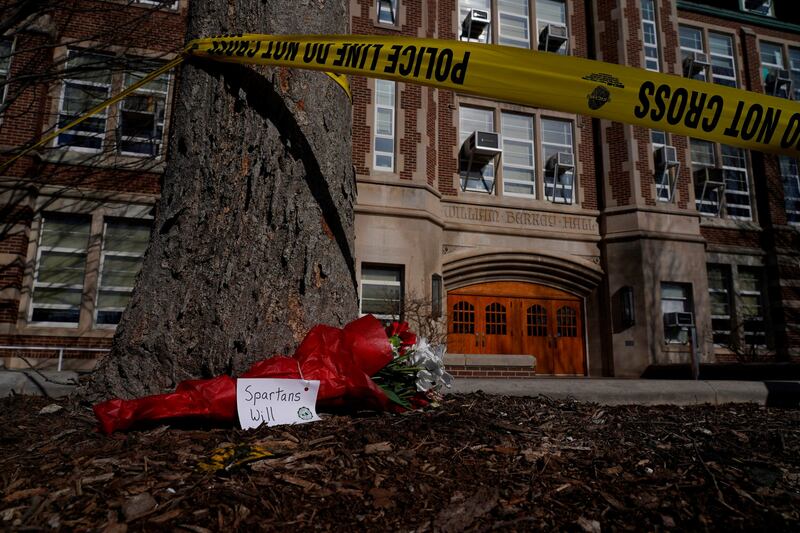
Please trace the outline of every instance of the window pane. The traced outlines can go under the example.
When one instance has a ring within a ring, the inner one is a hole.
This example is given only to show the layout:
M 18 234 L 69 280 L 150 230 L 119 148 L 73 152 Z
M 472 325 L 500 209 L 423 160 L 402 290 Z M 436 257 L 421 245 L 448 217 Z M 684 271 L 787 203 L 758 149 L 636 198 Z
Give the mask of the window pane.
M 566 3 L 562 0 L 536 0 L 536 15 L 538 20 L 554 23 L 566 24 Z
M 150 233 L 150 224 L 140 223 L 131 223 L 114 221 L 107 223 L 104 244 L 104 249 L 107 251 L 126 252 L 143 254 L 148 246 Z
M 42 220 L 42 228 L 41 245 L 44 247 L 52 247 L 85 250 L 88 245 L 88 241 L 90 230 L 90 224 L 88 220 L 81 218 L 68 218 L 48 217 Z
M 370 313 L 375 315 L 379 318 L 394 319 L 399 318 L 402 298 L 402 269 L 394 267 L 384 267 L 362 266 L 361 291 L 361 313 L 366 314 Z

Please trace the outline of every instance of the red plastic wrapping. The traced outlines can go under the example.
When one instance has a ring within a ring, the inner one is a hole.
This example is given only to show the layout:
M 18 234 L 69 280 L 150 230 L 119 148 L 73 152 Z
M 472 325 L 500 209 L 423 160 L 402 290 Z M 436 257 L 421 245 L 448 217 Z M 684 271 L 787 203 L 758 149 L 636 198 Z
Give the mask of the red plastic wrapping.
M 384 410 L 394 410 L 398 408 L 370 378 L 393 359 L 393 354 L 386 332 L 378 320 L 368 315 L 348 324 L 342 329 L 326 326 L 316 326 L 309 332 L 292 357 L 276 356 L 256 363 L 240 377 L 249 378 L 302 379 L 321 381 L 316 405 L 321 408 L 343 406 Z M 129 428 L 139 423 L 182 418 L 199 418 L 232 423 L 237 420 L 236 397 L 236 380 L 229 376 L 220 376 L 212 379 L 183 381 L 177 387 L 175 392 L 129 400 L 114 399 L 95 405 L 94 409 L 102 431 L 108 434 Z

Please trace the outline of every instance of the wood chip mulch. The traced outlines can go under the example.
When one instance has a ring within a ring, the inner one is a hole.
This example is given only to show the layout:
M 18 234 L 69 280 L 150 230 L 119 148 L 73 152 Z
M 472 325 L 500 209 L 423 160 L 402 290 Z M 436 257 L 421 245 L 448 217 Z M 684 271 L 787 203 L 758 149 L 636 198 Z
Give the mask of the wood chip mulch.
M 800 411 L 768 409 L 752 405 L 680 407 L 605 406 L 543 398 L 511 398 L 473 394 L 448 396 L 441 408 L 398 415 L 360 413 L 350 416 L 331 416 L 318 423 L 245 432 L 231 428 L 177 428 L 164 426 L 107 437 L 96 432 L 90 410 L 63 402 L 59 411 L 49 399 L 23 397 L 0 399 L 0 528 L 15 531 L 205 531 L 298 530 L 412 531 L 567 530 L 581 531 L 734 530 L 800 531 Z M 220 445 L 263 445 L 276 455 L 235 468 L 209 473 L 198 468 Z

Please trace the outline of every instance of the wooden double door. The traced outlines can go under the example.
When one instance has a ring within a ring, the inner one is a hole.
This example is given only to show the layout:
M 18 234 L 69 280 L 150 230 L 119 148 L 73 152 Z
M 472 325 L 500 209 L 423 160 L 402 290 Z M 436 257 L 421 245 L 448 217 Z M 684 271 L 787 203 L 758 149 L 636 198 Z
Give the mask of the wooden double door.
M 537 357 L 537 374 L 585 375 L 585 351 L 584 347 L 582 303 L 580 299 L 565 292 L 548 287 L 518 282 L 493 282 L 463 288 L 448 292 L 447 299 L 449 311 L 448 336 L 448 351 L 452 353 L 473 354 L 528 354 Z

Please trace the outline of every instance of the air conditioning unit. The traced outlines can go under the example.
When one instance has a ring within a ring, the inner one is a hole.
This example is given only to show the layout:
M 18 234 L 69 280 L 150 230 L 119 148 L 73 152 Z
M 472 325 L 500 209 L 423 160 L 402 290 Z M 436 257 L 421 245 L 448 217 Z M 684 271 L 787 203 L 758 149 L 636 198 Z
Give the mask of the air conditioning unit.
M 568 172 L 574 170 L 575 165 L 574 160 L 574 154 L 567 152 L 559 152 L 547 159 L 546 166 L 546 170 L 554 176 L 559 177 Z
M 703 79 L 708 80 L 708 73 L 710 69 L 710 63 L 706 54 L 699 52 L 693 52 L 683 59 L 683 71 L 684 77 L 690 78 L 694 78 L 703 72 L 704 77 Z
M 471 168 L 477 167 L 481 168 L 488 164 L 498 155 L 502 153 L 499 134 L 493 132 L 475 131 L 465 140 L 461 148 L 464 158 L 468 159 Z
M 706 188 L 725 188 L 725 181 L 722 170 L 721 168 L 707 167 L 699 169 L 694 172 L 694 177 L 697 184 L 702 184 Z
M 791 89 L 792 83 L 787 70 L 785 69 L 772 68 L 769 71 L 766 78 L 766 92 L 771 95 L 779 97 L 781 89 L 785 89 L 787 97 L 791 97 Z
M 477 9 L 470 9 L 462 23 L 462 28 L 461 39 L 479 39 L 483 32 L 489 25 L 491 21 L 490 12 L 488 11 Z
M 672 146 L 666 145 L 668 146 L 662 146 L 655 150 L 654 155 L 654 162 L 657 169 L 662 170 L 678 167 L 679 163 L 677 156 L 676 149 Z
M 664 323 L 666 327 L 689 327 L 694 326 L 693 312 L 671 312 L 664 314 Z
M 567 28 L 565 25 L 555 24 L 550 23 L 543 27 L 539 35 L 539 40 L 538 49 L 542 51 L 556 52 L 568 41 Z

